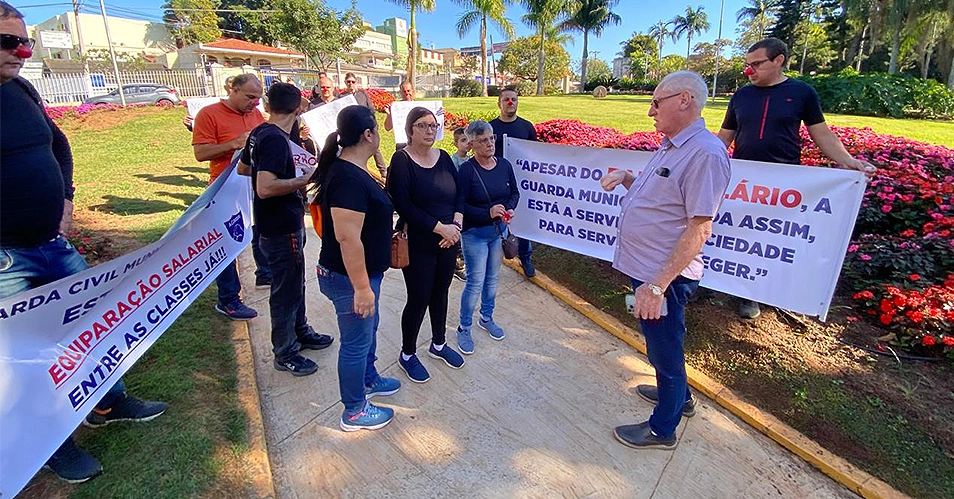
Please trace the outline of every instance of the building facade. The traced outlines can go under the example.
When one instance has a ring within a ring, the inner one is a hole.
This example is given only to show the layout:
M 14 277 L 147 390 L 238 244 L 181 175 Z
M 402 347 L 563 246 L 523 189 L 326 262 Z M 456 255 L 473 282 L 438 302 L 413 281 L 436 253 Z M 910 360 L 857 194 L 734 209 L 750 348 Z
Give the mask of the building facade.
M 87 52 L 91 56 L 97 58 L 106 58 L 109 48 L 104 21 L 101 15 L 81 13 L 77 16 L 72 12 L 66 12 L 52 17 L 32 27 L 31 36 L 37 40 L 32 59 L 38 61 L 45 59 L 62 59 L 66 60 L 79 59 L 80 51 Z M 164 24 L 117 17 L 107 16 L 114 49 L 118 58 L 140 56 L 151 59 L 176 49 L 174 41 Z M 82 33 L 83 44 L 81 48 L 79 37 L 80 29 Z

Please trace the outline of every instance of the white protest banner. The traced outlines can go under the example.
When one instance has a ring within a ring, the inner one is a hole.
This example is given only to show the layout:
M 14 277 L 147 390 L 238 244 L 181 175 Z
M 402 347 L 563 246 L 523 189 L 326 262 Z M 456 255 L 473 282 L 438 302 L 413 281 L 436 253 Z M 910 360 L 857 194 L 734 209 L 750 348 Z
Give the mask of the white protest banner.
M 194 119 L 198 112 L 203 108 L 219 102 L 225 99 L 221 97 L 206 97 L 204 98 L 191 98 L 186 100 L 186 104 L 189 116 Z M 265 112 L 264 103 L 260 101 L 257 107 L 260 112 Z
M 55 282 L 0 301 L 0 400 L 5 401 L 0 408 L 0 497 L 14 497 L 124 373 L 130 368 L 251 240 L 250 195 L 249 178 L 240 176 L 232 169 L 229 174 L 220 176 L 160 240 L 144 248 Z
M 314 170 L 317 165 L 318 158 L 300 146 L 289 140 L 289 144 L 291 149 L 296 168 L 296 176 L 299 177 Z
M 310 131 L 310 136 L 318 148 L 323 148 L 328 135 L 337 130 L 337 115 L 343 108 L 357 104 L 353 95 L 348 95 L 301 114 L 301 118 Z
M 863 174 L 857 171 L 732 160 L 732 177 L 722 205 L 714 220 L 713 233 L 704 248 L 705 276 L 701 284 L 709 288 L 825 319 L 866 185 Z M 653 153 L 611 149 L 598 149 L 532 142 L 506 137 L 504 156 L 511 161 L 521 194 L 511 227 L 517 236 L 612 262 L 617 239 L 620 202 L 626 190 L 621 186 L 612 192 L 603 192 L 599 182 L 603 175 L 615 169 L 627 169 L 639 174 Z
M 438 127 L 435 140 L 438 141 L 442 140 L 444 129 L 444 109 L 441 100 L 434 100 L 432 101 L 394 101 L 390 106 L 395 142 L 398 144 L 406 144 L 408 141 L 405 128 L 405 124 L 409 113 L 414 107 L 423 107 L 433 112 L 437 120 Z

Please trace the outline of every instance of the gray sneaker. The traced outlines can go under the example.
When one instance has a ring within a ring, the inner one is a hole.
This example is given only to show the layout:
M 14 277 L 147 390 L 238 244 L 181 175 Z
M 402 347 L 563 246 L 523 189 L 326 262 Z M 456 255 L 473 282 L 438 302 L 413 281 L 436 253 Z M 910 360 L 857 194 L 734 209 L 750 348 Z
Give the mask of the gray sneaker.
M 474 344 L 471 333 L 470 329 L 465 330 L 458 326 L 457 332 L 458 340 L 458 345 L 461 353 L 468 355 L 474 354 Z
M 654 405 L 658 405 L 658 390 L 656 386 L 643 384 L 636 387 L 636 392 L 640 397 Z M 694 398 L 688 399 L 683 407 L 682 415 L 687 418 L 695 416 L 695 402 Z
M 745 299 L 740 299 L 738 310 L 739 316 L 746 319 L 754 319 L 760 316 L 760 307 L 758 303 L 754 301 Z

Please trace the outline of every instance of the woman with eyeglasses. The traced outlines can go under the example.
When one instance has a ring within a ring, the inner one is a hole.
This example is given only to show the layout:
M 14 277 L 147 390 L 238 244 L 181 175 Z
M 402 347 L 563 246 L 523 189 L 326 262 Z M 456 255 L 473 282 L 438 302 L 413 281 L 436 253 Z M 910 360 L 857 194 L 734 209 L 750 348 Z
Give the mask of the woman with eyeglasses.
M 457 171 L 449 155 L 434 146 L 439 125 L 435 116 L 431 111 L 422 107 L 415 107 L 409 112 L 405 125 L 408 141 L 408 147 L 393 154 L 388 179 L 388 190 L 400 219 L 398 223 L 407 227 L 410 265 L 403 269 L 407 291 L 407 301 L 401 318 L 402 336 L 402 350 L 398 363 L 412 382 L 421 383 L 427 382 L 431 376 L 416 355 L 417 339 L 425 315 L 429 310 L 432 340 L 427 352 L 430 357 L 441 360 L 449 367 L 459 370 L 464 364 L 464 358 L 447 344 L 445 334 L 449 287 L 453 278 L 463 216 L 457 205 Z
M 475 120 L 468 125 L 465 132 L 472 145 L 473 157 L 461 165 L 458 175 L 457 193 L 458 199 L 457 203 L 463 210 L 463 231 L 461 235 L 466 272 L 466 284 L 461 298 L 460 323 L 457 331 L 459 349 L 466 354 L 473 354 L 474 344 L 471 333 L 474 311 L 479 297 L 481 302 L 477 326 L 489 333 L 491 338 L 499 341 L 505 338 L 504 330 L 493 321 L 499 271 L 503 257 L 501 237 L 506 237 L 510 219 L 519 199 L 519 193 L 512 166 L 507 159 L 494 157 L 496 136 L 492 126 L 485 121 Z
M 379 301 L 383 274 L 389 268 L 393 210 L 391 200 L 366 168 L 368 161 L 378 147 L 380 138 L 374 112 L 361 106 L 348 106 L 337 115 L 337 131 L 328 136 L 312 179 L 322 212 L 322 245 L 317 269 L 319 289 L 334 304 L 340 335 L 338 362 L 339 387 L 344 408 L 339 424 L 343 431 L 370 430 L 380 428 L 389 423 L 393 416 L 393 409 L 372 405 L 367 400 L 375 396 L 391 395 L 399 390 L 401 383 L 397 379 L 381 377 L 375 368 L 376 336 L 379 323 Z

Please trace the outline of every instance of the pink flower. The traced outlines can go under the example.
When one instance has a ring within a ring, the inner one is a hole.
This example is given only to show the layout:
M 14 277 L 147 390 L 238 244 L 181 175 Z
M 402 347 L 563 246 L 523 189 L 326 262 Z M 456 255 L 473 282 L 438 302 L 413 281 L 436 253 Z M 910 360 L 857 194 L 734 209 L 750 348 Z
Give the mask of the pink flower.
M 890 213 L 892 210 L 892 206 L 889 204 L 884 204 L 883 206 L 882 204 L 881 211 L 884 213 Z
M 858 250 L 859 248 L 860 247 L 856 244 L 850 244 L 847 250 L 850 253 L 852 253 Z
M 872 258 L 871 256 L 866 254 L 863 254 L 859 256 L 862 261 L 868 261 L 872 260 Z

